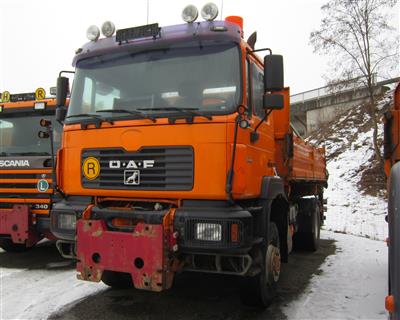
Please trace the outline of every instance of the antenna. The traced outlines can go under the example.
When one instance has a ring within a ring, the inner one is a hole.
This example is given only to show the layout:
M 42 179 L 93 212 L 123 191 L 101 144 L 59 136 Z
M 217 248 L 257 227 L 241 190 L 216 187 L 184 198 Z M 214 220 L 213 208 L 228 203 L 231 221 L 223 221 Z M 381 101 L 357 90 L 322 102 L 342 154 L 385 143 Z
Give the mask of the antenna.
M 224 0 L 221 0 L 221 14 L 220 19 L 223 20 L 223 8 Z

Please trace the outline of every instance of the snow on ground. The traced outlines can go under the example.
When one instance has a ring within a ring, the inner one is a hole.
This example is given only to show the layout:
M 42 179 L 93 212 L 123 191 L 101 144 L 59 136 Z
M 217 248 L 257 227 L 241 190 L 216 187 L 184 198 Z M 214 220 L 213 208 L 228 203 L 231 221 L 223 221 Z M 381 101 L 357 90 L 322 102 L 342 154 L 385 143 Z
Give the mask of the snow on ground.
M 352 237 L 347 235 L 324 231 L 322 237 L 336 239 L 337 253 L 328 257 L 320 268 L 321 272 L 312 278 L 310 284 L 302 296 L 291 303 L 283 310 L 289 319 L 387 319 L 387 314 L 384 307 L 384 298 L 387 292 L 387 248 L 384 242 L 357 237 Z
M 360 192 L 357 185 L 360 180 L 361 172 L 359 172 L 360 166 L 366 166 L 373 155 L 373 151 L 371 147 L 372 135 L 372 130 L 359 134 L 357 139 L 344 151 L 328 162 L 329 179 L 328 184 L 329 184 L 325 194 L 328 199 L 328 209 L 326 214 L 325 229 L 346 233 L 368 237 L 372 239 L 383 240 L 387 237 L 388 228 L 385 218 L 387 210 L 387 202 L 384 198 L 370 196 Z
M 24 269 L 11 269 L 0 267 L 0 319 L 45 319 L 52 313 L 58 310 L 62 307 L 72 302 L 77 302 L 82 298 L 106 289 L 106 285 L 79 281 L 76 278 L 76 272 L 72 270 Z
M 122 291 L 110 292 L 105 285 L 80 281 L 76 279 L 76 271 L 72 269 L 50 269 L 41 265 L 32 269 L 1 267 L 2 276 L 0 280 L 0 319 L 46 319 L 57 313 L 60 319 L 98 319 L 92 315 L 99 315 L 93 308 L 101 308 L 101 319 L 115 319 L 121 316 L 125 319 L 166 319 L 163 312 L 136 306 L 137 302 L 141 304 L 150 299 L 150 306 L 168 303 L 164 306 L 174 315 L 181 314 L 182 304 L 187 305 L 193 304 L 195 310 L 197 304 L 190 293 L 186 299 L 185 295 L 179 294 L 168 296 L 160 294 L 156 296 Z M 308 286 L 296 295 L 289 295 L 289 299 L 277 300 L 272 307 L 280 311 L 271 314 L 286 315 L 287 319 L 369 319 L 385 319 L 384 300 L 387 289 L 387 249 L 384 242 L 327 231 L 322 231 L 321 235 L 322 239 L 334 239 L 336 250 L 335 255 L 329 255 L 312 277 Z M 236 312 L 248 313 L 244 307 L 217 310 L 204 308 L 204 319 L 240 319 Z M 297 262 L 310 259 L 309 252 L 297 256 Z M 294 280 L 289 291 L 296 291 L 299 284 Z M 105 306 L 95 306 L 92 299 L 99 299 Z M 209 305 L 216 304 L 203 297 L 196 297 Z M 262 319 L 272 319 L 257 313 L 253 318 Z M 296 264 L 292 263 L 291 268 L 301 269 L 302 264 Z M 199 318 L 190 313 L 191 317 L 176 317 L 180 319 Z M 224 305 L 229 302 L 221 298 L 218 302 Z M 54 254 L 49 255 L 48 260 L 53 260 Z M 211 292 L 207 290 L 202 293 L 206 296 Z M 229 296 L 236 302 L 237 297 Z M 77 315 L 73 310 L 81 310 Z M 195 286 L 188 290 L 196 290 Z M 0 251 L 0 256 L 6 254 Z M 140 310 L 136 315 L 134 310 Z
M 360 190 L 360 184 L 365 170 L 373 169 L 372 158 L 374 157 L 372 125 L 368 114 L 363 106 L 359 106 L 342 115 L 315 133 L 309 138 L 310 142 L 325 147 L 328 161 L 327 166 L 329 174 L 328 187 L 324 194 L 328 201 L 325 225 L 324 229 L 380 240 L 387 239 L 388 228 L 385 218 L 387 210 L 387 201 L 385 197 L 385 185 L 374 180 L 374 176 L 368 181 L 371 185 L 377 183 L 372 188 L 379 186 L 378 196 L 373 196 L 365 193 L 365 190 Z M 378 109 L 383 113 L 384 108 L 392 103 L 393 90 L 389 90 L 382 98 L 378 104 Z M 378 136 L 382 141 L 383 133 L 383 124 L 379 124 L 378 129 Z

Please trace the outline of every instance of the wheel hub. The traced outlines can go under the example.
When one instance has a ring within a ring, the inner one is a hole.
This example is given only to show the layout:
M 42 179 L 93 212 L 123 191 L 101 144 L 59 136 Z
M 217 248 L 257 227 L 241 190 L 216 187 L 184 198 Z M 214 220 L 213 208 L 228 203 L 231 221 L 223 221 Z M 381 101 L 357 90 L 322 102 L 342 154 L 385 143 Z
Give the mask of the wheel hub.
M 268 247 L 266 257 L 266 266 L 267 278 L 270 283 L 275 282 L 277 282 L 279 279 L 281 268 L 281 261 L 280 252 L 279 248 L 271 244 Z

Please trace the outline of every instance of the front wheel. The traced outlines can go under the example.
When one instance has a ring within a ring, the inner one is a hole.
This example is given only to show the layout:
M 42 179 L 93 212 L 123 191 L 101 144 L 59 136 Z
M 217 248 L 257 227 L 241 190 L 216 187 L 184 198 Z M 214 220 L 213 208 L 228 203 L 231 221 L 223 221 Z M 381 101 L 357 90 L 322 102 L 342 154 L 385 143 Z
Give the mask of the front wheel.
M 15 243 L 10 239 L 0 239 L 0 248 L 7 252 L 11 252 L 20 253 L 28 251 L 33 248 L 33 246 L 29 247 L 24 244 L 19 243 Z
M 242 303 L 248 306 L 264 308 L 268 307 L 276 296 L 277 288 L 277 284 L 279 280 L 281 267 L 280 245 L 278 229 L 275 223 L 271 222 L 269 229 L 269 241 L 267 246 L 263 250 L 263 260 L 264 264 L 260 273 L 253 277 L 249 277 L 242 279 L 240 291 L 240 295 Z

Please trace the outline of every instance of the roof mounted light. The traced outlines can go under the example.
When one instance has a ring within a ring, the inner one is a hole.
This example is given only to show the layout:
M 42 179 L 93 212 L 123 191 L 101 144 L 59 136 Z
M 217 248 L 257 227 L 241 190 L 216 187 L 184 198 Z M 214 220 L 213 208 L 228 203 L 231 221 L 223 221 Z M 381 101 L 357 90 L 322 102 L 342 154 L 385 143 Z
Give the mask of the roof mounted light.
M 181 15 L 183 20 L 188 23 L 192 23 L 197 19 L 198 15 L 198 9 L 193 5 L 187 5 L 183 10 Z
M 218 15 L 218 8 L 215 4 L 210 2 L 204 5 L 201 11 L 201 16 L 207 21 L 211 21 L 215 20 Z
M 102 34 L 106 37 L 112 37 L 115 31 L 115 27 L 114 23 L 110 21 L 107 21 L 103 23 L 101 29 Z
M 100 35 L 100 31 L 98 27 L 94 25 L 91 25 L 87 30 L 87 34 L 86 32 L 87 38 L 91 41 L 97 41 Z

